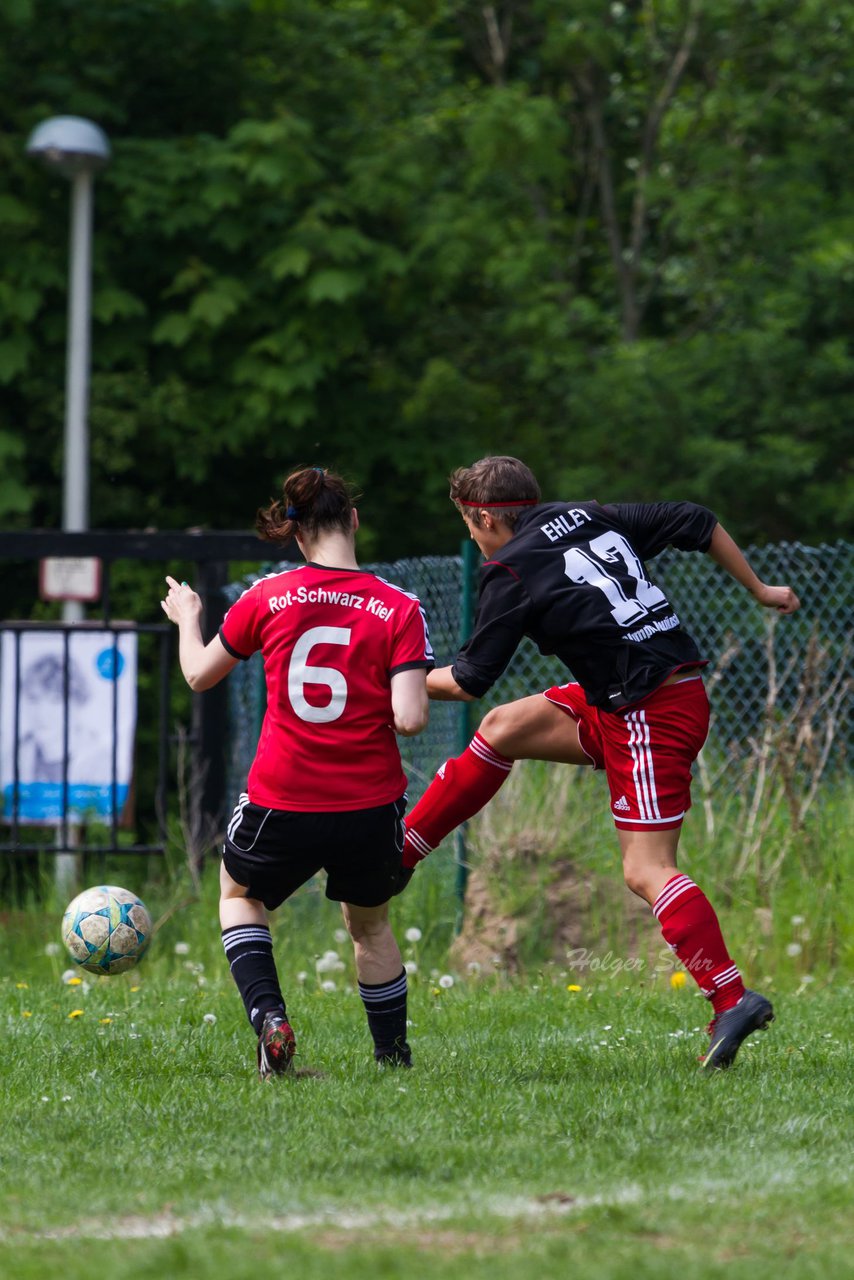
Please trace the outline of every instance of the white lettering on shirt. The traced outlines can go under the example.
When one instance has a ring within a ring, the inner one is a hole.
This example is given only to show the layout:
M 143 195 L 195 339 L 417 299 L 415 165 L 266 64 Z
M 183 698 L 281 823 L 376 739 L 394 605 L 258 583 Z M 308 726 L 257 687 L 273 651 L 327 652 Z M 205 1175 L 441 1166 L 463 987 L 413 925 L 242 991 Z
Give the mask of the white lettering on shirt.
M 675 614 L 670 617 L 652 622 L 632 632 L 624 633 L 622 639 L 638 642 L 648 639 L 657 633 L 674 629 L 680 625 L 679 619 Z
M 541 530 L 551 542 L 558 541 L 561 537 L 571 533 L 585 522 L 589 522 L 593 519 L 590 514 L 582 509 L 568 508 L 565 514 L 559 515 L 552 520 L 541 526 Z
M 365 604 L 365 596 L 344 591 L 331 591 L 322 587 L 312 588 L 301 586 L 295 592 L 289 591 L 283 595 L 269 597 L 268 603 L 270 611 L 274 613 L 294 604 L 316 603 L 327 604 L 333 604 L 352 609 L 362 610 Z

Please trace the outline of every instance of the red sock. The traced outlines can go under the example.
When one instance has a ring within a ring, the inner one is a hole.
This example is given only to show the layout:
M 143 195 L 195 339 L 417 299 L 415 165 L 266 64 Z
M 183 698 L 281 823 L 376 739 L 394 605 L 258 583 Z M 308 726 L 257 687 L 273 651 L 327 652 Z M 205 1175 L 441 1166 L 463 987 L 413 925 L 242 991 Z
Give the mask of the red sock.
M 496 793 L 509 775 L 513 762 L 495 751 L 478 732 L 462 754 L 445 762 L 406 820 L 406 837 L 403 854 L 403 866 L 413 867 L 437 846 L 450 831 L 479 811 Z
M 716 1015 L 735 1005 L 744 994 L 744 985 L 739 971 L 729 956 L 716 915 L 708 899 L 690 878 L 680 873 L 667 882 L 652 907 L 661 927 L 663 937 L 695 980 L 703 993 L 711 1001 Z

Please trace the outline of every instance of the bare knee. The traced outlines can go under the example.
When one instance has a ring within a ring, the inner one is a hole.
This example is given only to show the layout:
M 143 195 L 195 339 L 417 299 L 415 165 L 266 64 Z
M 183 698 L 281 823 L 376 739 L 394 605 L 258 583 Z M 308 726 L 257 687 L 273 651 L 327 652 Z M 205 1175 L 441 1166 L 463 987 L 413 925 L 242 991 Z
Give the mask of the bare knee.
M 513 736 L 519 728 L 520 720 L 519 712 L 515 704 L 511 703 L 497 706 L 488 712 L 479 726 L 479 732 L 496 751 L 509 755 L 511 754 Z
M 379 912 L 375 915 L 364 915 L 351 912 L 344 905 L 343 914 L 346 926 L 353 942 L 367 947 L 372 948 L 386 936 L 390 929 L 387 911 Z

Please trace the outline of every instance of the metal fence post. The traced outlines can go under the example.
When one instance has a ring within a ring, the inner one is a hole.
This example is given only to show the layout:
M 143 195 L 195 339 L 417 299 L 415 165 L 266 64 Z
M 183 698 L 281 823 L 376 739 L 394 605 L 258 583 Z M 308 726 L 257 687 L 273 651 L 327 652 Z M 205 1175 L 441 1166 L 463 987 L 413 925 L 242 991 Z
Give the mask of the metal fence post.
M 462 573 L 460 611 L 460 644 L 464 643 L 471 634 L 475 610 L 475 577 L 477 566 L 477 545 L 470 539 L 465 539 L 461 545 Z M 455 930 L 458 935 L 463 927 L 465 899 L 469 871 L 466 836 L 467 824 L 463 823 L 456 830 L 454 844 L 454 855 L 456 867 L 455 890 L 457 904 Z M 472 703 L 460 702 L 458 707 L 457 736 L 458 751 L 462 753 L 467 747 L 472 735 Z

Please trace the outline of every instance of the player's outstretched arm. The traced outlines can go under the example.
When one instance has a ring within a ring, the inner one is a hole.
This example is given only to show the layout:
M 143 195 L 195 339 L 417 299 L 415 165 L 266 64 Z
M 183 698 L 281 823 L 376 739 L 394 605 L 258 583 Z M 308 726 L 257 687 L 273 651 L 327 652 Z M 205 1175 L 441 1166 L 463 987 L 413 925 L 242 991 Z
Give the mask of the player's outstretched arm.
M 462 689 L 453 677 L 451 666 L 434 669 L 427 674 L 427 691 L 430 699 L 445 701 L 451 700 L 474 701 L 474 697 Z
M 167 617 L 177 625 L 179 630 L 179 660 L 184 677 L 194 691 L 204 691 L 212 687 L 233 669 L 238 660 L 226 650 L 218 635 L 205 646 L 201 632 L 202 602 L 197 593 L 185 583 L 179 583 L 173 578 L 166 576 L 169 587 L 166 597 L 161 601 L 161 606 Z
M 421 732 L 427 725 L 429 713 L 429 704 L 426 687 L 425 670 L 420 668 L 396 672 L 391 678 L 391 697 L 395 732 L 402 736 L 414 736 Z
M 786 585 L 770 585 L 761 581 L 749 564 L 742 551 L 721 524 L 716 524 L 707 553 L 737 581 L 747 589 L 763 606 L 774 609 L 783 614 L 791 614 L 800 607 L 800 601 L 792 588 Z

